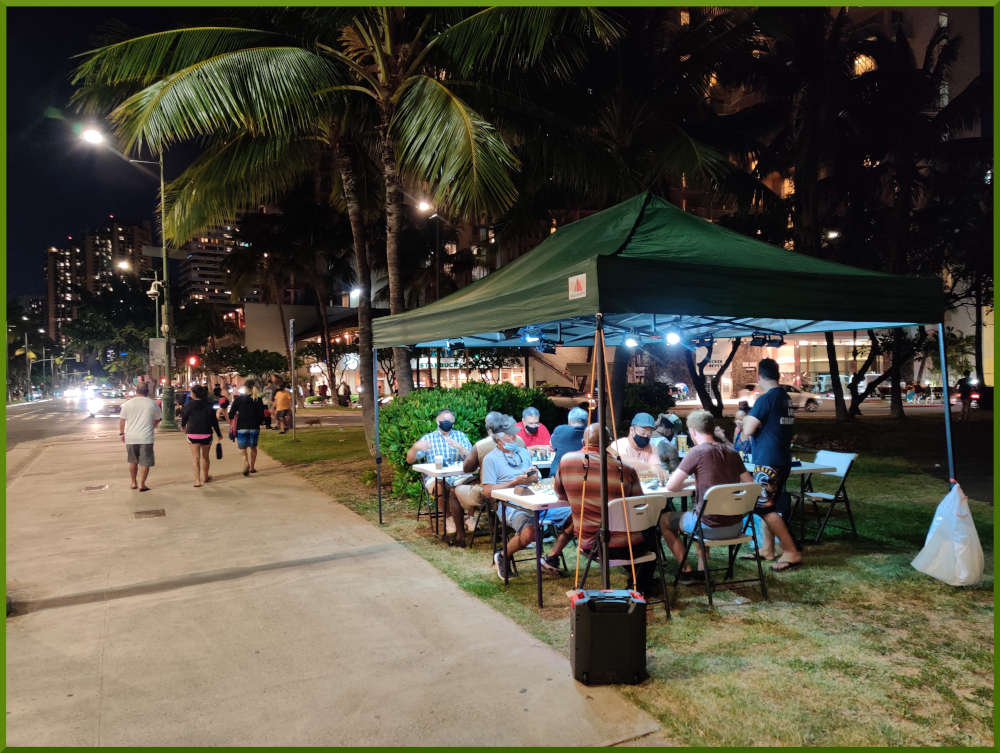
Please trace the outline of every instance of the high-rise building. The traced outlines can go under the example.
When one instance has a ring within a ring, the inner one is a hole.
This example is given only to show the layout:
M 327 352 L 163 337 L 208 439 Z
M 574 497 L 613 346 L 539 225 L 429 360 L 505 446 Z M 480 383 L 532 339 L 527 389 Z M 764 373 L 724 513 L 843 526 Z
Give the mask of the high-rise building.
M 62 332 L 62 324 L 76 317 L 80 288 L 86 265 L 85 256 L 80 246 L 75 244 L 70 235 L 61 248 L 53 246 L 48 249 L 46 264 L 47 293 L 46 297 L 48 332 L 51 339 L 65 346 L 66 339 Z
M 183 246 L 184 257 L 180 265 L 180 283 L 181 305 L 199 301 L 209 301 L 221 304 L 231 304 L 231 289 L 228 279 L 226 260 L 238 241 L 235 237 L 238 229 L 231 225 L 208 229 Z
M 150 223 L 145 221 L 138 225 L 124 224 L 113 215 L 109 215 L 107 220 L 99 227 L 85 234 L 83 244 L 85 264 L 84 272 L 87 291 L 95 292 L 109 285 L 113 275 L 141 274 L 149 270 L 150 259 L 142 254 L 143 246 L 151 243 L 152 233 Z

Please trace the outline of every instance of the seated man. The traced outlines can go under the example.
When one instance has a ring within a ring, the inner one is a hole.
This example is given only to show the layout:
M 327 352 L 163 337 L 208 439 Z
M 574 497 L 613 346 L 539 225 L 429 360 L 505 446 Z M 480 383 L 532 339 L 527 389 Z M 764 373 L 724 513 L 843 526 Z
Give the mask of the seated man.
M 548 450 L 552 449 L 550 433 L 546 427 L 540 423 L 540 414 L 537 408 L 529 406 L 522 411 L 522 421 L 517 424 L 518 431 L 517 435 L 530 450 L 539 449 Z
M 435 462 L 436 456 L 441 456 L 444 466 L 452 465 L 464 459 L 471 449 L 471 444 L 468 438 L 463 432 L 453 429 L 455 417 L 452 411 L 443 408 L 436 416 L 437 430 L 421 437 L 407 452 L 406 461 L 410 464 L 421 462 Z M 450 491 L 460 477 L 456 475 L 440 479 L 436 485 L 434 477 L 426 477 L 424 483 L 429 493 L 433 495 L 436 487 L 438 492 L 437 509 L 445 510 L 446 516 L 449 508 Z M 464 530 L 459 513 L 457 521 L 454 517 L 449 519 L 456 528 L 462 527 L 464 536 Z M 446 522 L 446 532 L 450 532 L 448 522 Z
M 560 460 L 565 453 L 580 450 L 583 444 L 583 436 L 587 419 L 587 411 L 579 407 L 574 407 L 569 411 L 566 425 L 558 426 L 552 433 L 550 442 L 555 452 L 550 469 L 550 476 L 554 477 L 557 471 Z
M 682 491 L 689 476 L 695 475 L 696 501 L 694 509 L 686 512 L 669 512 L 661 517 L 660 526 L 664 540 L 687 575 L 686 580 L 695 578 L 688 563 L 683 560 L 685 547 L 678 533 L 692 534 L 703 505 L 705 492 L 715 484 L 752 483 L 754 478 L 746 469 L 738 453 L 719 442 L 715 436 L 716 425 L 713 416 L 707 410 L 695 410 L 687 417 L 687 428 L 694 445 L 686 454 L 677 470 L 673 472 L 666 486 L 668 492 Z M 727 539 L 741 535 L 744 527 L 743 516 L 715 515 L 709 514 L 702 517 L 702 533 L 705 539 Z M 699 572 L 705 568 L 704 551 L 698 546 Z
M 512 416 L 502 416 L 494 425 L 492 435 L 496 448 L 482 459 L 481 481 L 483 496 L 491 496 L 494 489 L 500 489 L 529 484 L 538 479 L 538 471 L 533 467 L 529 452 L 516 444 L 517 428 Z M 507 564 L 511 562 L 514 554 L 534 541 L 536 534 L 533 515 L 524 511 L 507 507 L 505 521 L 501 516 L 501 508 L 498 504 L 497 515 L 501 524 L 505 524 L 515 532 L 506 545 Z M 542 558 L 542 567 L 545 572 L 558 574 L 559 570 L 552 563 L 570 538 L 568 522 L 549 556 Z M 503 551 L 497 551 L 493 556 L 498 575 L 502 579 L 515 574 L 512 570 L 505 573 Z
M 456 526 L 456 544 L 465 546 L 465 531 L 457 524 L 463 513 L 474 513 L 484 501 L 481 484 L 471 480 L 454 486 L 451 503 L 451 514 Z M 485 416 L 484 422 L 487 433 L 486 437 L 476 442 L 464 459 L 463 470 L 466 474 L 472 474 L 481 468 L 483 458 L 497 447 L 492 432 L 506 426 L 505 415 L 494 411 Z M 524 447 L 523 441 L 518 437 L 515 441 L 520 447 Z M 454 505 L 458 504 L 460 509 L 456 511 Z
M 592 424 L 585 429 L 582 450 L 564 454 L 554 484 L 554 489 L 559 499 L 565 501 L 572 509 L 569 527 L 575 531 L 582 556 L 588 556 L 592 548 L 599 546 L 597 538 L 600 530 L 601 510 L 600 453 L 599 446 L 601 429 L 599 424 Z M 621 461 L 607 448 L 608 493 L 610 500 L 619 497 L 624 486 L 624 497 L 641 496 L 643 493 L 636 470 Z M 633 558 L 649 552 L 651 543 L 643 531 L 631 531 L 629 537 L 623 532 L 612 533 L 607 546 L 610 559 L 628 559 L 630 538 Z M 636 590 L 645 595 L 653 595 L 650 591 L 655 570 L 655 562 L 636 564 Z M 626 567 L 627 576 L 631 577 L 631 568 Z M 582 505 L 582 526 L 581 521 L 581 501 Z
M 665 474 L 658 455 L 650 443 L 655 423 L 651 415 L 647 413 L 641 412 L 636 414 L 632 420 L 628 435 L 611 443 L 609 450 L 628 466 L 639 472 L 650 471 L 655 473 L 659 476 L 661 481 L 665 481 Z

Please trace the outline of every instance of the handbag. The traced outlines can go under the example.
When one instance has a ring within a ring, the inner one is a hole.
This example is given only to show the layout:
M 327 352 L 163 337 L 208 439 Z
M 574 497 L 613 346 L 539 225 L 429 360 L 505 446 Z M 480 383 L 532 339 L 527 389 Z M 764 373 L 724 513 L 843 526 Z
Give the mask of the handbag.
M 221 460 L 223 456 L 223 451 L 221 442 L 221 438 L 220 441 L 216 443 L 216 459 Z

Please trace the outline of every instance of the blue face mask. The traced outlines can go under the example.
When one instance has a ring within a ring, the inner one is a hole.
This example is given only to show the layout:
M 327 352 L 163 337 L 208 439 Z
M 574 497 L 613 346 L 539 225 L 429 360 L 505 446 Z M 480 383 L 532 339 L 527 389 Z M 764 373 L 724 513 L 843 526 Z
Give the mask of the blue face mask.
M 515 452 L 518 448 L 518 444 L 511 442 L 504 442 L 504 449 L 509 452 Z

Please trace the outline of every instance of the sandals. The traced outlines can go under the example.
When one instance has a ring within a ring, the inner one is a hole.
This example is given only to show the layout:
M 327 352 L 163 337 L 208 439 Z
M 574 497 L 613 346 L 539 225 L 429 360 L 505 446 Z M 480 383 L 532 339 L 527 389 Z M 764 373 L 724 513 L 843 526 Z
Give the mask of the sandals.
M 778 560 L 778 562 L 770 567 L 770 571 L 778 573 L 785 572 L 796 569 L 802 566 L 802 561 L 793 562 L 786 560 Z
M 779 556 L 775 555 L 769 558 L 764 556 L 759 556 L 754 553 L 749 553 L 745 554 L 738 555 L 738 559 L 743 560 L 755 561 L 758 560 L 762 561 L 773 562 L 777 560 Z

